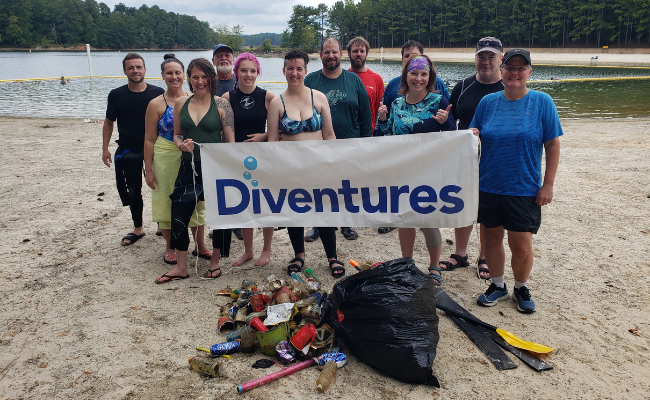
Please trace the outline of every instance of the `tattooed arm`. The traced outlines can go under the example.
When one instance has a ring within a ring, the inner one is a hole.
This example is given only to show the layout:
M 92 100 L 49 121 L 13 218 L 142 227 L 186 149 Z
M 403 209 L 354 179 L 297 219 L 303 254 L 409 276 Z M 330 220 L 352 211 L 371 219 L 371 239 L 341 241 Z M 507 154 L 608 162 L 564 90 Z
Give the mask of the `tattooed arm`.
M 234 114 L 229 101 L 223 98 L 215 96 L 215 100 L 221 119 L 223 128 L 222 131 L 222 142 L 229 143 L 234 142 L 235 135 L 234 130 Z

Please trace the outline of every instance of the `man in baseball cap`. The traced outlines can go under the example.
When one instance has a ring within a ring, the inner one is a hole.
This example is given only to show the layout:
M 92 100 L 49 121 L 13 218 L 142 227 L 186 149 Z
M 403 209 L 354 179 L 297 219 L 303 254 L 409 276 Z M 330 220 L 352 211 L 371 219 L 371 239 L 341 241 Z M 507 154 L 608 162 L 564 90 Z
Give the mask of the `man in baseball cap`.
M 450 102 L 454 119 L 458 122 L 458 129 L 464 130 L 469 128 L 478 104 L 483 97 L 489 94 L 502 91 L 504 86 L 501 76 L 500 66 L 502 61 L 503 46 L 500 40 L 494 37 L 483 37 L 476 43 L 475 64 L 477 73 L 457 83 L 451 93 Z M 461 267 L 466 267 L 470 265 L 467 250 L 473 226 L 471 225 L 466 227 L 454 229 L 455 243 L 455 250 L 446 261 L 442 261 L 439 266 L 442 270 L 449 271 Z M 477 276 L 482 279 L 489 279 L 490 275 L 486 260 L 484 241 L 484 236 L 481 232 L 480 237 L 481 246 L 476 263 Z
M 217 95 L 220 96 L 229 91 L 234 89 L 235 83 L 235 77 L 233 71 L 233 66 L 234 60 L 233 53 L 233 49 L 229 46 L 225 44 L 217 44 L 213 50 L 213 63 L 216 68 L 218 79 Z

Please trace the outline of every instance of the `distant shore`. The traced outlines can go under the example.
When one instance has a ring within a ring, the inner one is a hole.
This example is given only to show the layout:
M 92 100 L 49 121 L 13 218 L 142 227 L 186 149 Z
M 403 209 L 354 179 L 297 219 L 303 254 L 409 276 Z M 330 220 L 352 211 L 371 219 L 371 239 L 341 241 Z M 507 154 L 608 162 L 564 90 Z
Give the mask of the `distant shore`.
M 533 64 L 604 66 L 637 67 L 650 68 L 650 48 L 611 48 L 607 49 L 599 48 L 527 48 L 530 50 Z M 474 62 L 474 48 L 435 48 L 425 47 L 425 54 L 431 57 L 434 62 Z M 369 60 L 382 60 L 397 61 L 401 60 L 401 48 L 382 48 L 372 48 L 369 53 Z M 33 49 L 13 48 L 0 48 L 0 52 L 19 51 L 48 52 L 74 52 L 85 51 L 85 47 L 78 46 L 73 48 L 37 48 Z M 188 51 L 207 51 L 211 49 L 97 49 L 91 48 L 92 52 L 118 51 L 122 52 L 137 51 L 167 51 L 171 52 Z M 285 51 L 261 52 L 254 49 L 243 49 L 247 51 L 251 51 L 259 57 L 283 57 Z M 318 53 L 311 53 L 310 58 L 318 58 Z M 348 54 L 343 51 L 344 59 Z

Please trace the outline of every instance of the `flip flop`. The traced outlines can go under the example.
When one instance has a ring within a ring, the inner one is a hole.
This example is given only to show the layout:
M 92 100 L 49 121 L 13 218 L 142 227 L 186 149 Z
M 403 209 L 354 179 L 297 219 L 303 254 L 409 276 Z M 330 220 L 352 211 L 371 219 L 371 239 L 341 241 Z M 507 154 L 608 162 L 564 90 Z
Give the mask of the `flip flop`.
M 211 258 L 213 254 L 211 251 L 207 251 L 199 254 L 198 255 L 196 250 L 192 250 L 192 255 L 197 256 L 200 258 L 206 259 L 207 260 L 211 260 Z
M 159 277 L 160 278 L 166 278 L 166 280 L 162 281 L 157 280 L 159 279 L 155 279 L 155 283 L 158 284 L 162 284 L 170 282 L 176 280 L 180 280 L 189 278 L 189 274 L 185 276 L 172 276 L 165 274 L 164 274 Z
M 222 274 L 222 273 L 219 266 L 219 268 L 213 269 L 208 269 L 208 271 L 202 276 L 206 279 L 215 279 L 219 278 Z M 216 272 L 216 271 L 220 272 L 215 276 L 213 276 L 213 273 Z
M 138 235 L 132 232 L 130 232 L 122 238 L 121 246 L 128 246 L 133 244 L 146 235 L 145 234 L 145 233 Z M 130 241 L 127 243 L 125 243 L 125 239 L 126 240 Z
M 169 255 L 165 254 L 163 259 L 165 263 L 173 265 L 177 264 L 176 253 L 172 254 L 174 255 Z

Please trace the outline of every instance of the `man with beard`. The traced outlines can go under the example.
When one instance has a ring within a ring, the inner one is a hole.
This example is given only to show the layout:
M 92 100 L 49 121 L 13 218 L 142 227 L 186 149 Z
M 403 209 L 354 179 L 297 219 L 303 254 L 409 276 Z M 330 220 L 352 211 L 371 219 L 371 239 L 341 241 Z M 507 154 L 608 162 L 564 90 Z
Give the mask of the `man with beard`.
M 219 44 L 213 48 L 213 58 L 212 60 L 217 72 L 218 81 L 217 96 L 221 96 L 229 91 L 234 89 L 236 81 L 233 71 L 233 66 L 234 60 L 233 53 L 233 49 L 229 46 L 225 44 Z
M 138 53 L 128 53 L 123 60 L 123 71 L 128 80 L 128 84 L 112 90 L 108 95 L 106 115 L 103 128 L 102 160 L 108 168 L 111 164 L 111 154 L 108 148 L 116 119 L 119 134 L 118 145 L 114 159 L 117 189 L 123 206 L 129 206 L 135 229 L 122 238 L 121 244 L 125 247 L 134 243 L 145 235 L 142 222 L 143 202 L 141 191 L 144 156 L 145 117 L 147 106 L 152 99 L 164 93 L 162 88 L 145 83 L 144 79 L 146 71 L 144 59 Z
M 217 44 L 213 50 L 213 57 L 212 62 L 216 69 L 218 79 L 217 92 L 217 96 L 221 96 L 235 88 L 236 80 L 233 70 L 234 59 L 233 54 L 233 49 L 229 46 L 225 44 Z M 239 240 L 243 240 L 243 236 L 241 228 L 233 228 L 232 231 Z M 229 254 L 230 245 L 226 245 L 221 248 L 221 257 L 227 257 Z M 209 236 L 211 237 L 212 232 L 211 230 Z
M 349 41 L 346 47 L 351 65 L 350 71 L 358 75 L 364 84 L 369 98 L 371 114 L 372 130 L 374 131 L 377 114 L 384 91 L 384 86 L 383 81 L 380 75 L 372 71 L 366 67 L 366 60 L 370 49 L 369 42 L 364 38 L 359 36 L 354 38 Z
M 321 45 L 320 57 L 322 62 L 323 68 L 307 75 L 303 81 L 306 86 L 324 93 L 328 100 L 332 117 L 334 131 L 337 139 L 342 139 L 364 137 L 371 137 L 372 127 L 370 105 L 367 91 L 361 79 L 354 73 L 341 68 L 341 44 L 336 38 L 325 38 Z M 341 232 L 347 240 L 354 240 L 358 238 L 357 232 L 348 227 L 342 227 Z M 316 229 L 312 229 L 305 237 L 305 241 L 312 241 L 319 237 Z
M 477 73 L 457 83 L 453 89 L 450 100 L 453 116 L 459 123 L 458 130 L 464 130 L 469 128 L 480 100 L 486 95 L 504 90 L 500 67 L 503 56 L 503 49 L 501 41 L 494 37 L 484 37 L 477 42 L 475 56 L 475 65 Z M 454 229 L 455 241 L 455 250 L 448 260 L 440 262 L 440 266 L 445 272 L 461 267 L 465 267 L 469 265 L 467 249 L 473 226 L 471 225 L 466 227 Z M 489 279 L 490 275 L 486 260 L 483 231 L 479 234 L 481 246 L 477 264 L 477 275 L 482 279 Z

